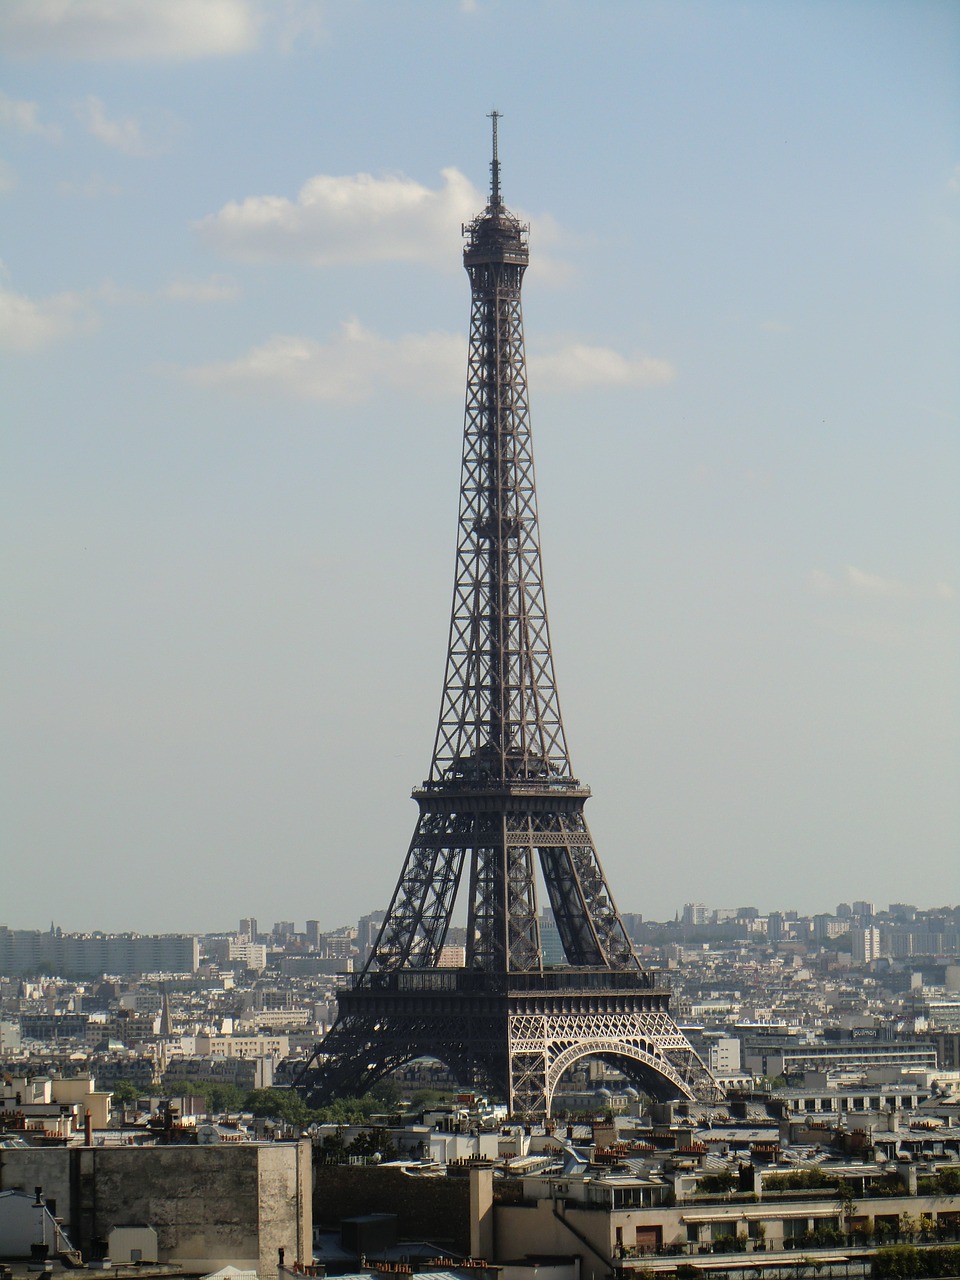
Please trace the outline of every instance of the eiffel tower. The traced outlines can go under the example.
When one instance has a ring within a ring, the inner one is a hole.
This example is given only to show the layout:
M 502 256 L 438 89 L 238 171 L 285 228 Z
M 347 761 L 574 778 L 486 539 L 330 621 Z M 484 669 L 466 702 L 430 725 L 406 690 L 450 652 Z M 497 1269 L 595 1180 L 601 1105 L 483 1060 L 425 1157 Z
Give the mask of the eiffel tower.
M 492 113 L 491 193 L 484 211 L 465 227 L 464 261 L 472 294 L 456 571 L 445 680 L 429 778 L 413 791 L 420 816 L 392 899 L 367 966 L 339 996 L 337 1020 L 295 1082 L 313 1105 L 363 1090 L 416 1056 L 437 1056 L 463 1081 L 483 1085 L 508 1102 L 512 1116 L 548 1117 L 562 1073 L 586 1055 L 612 1062 L 654 1098 L 720 1096 L 709 1073 L 669 1014 L 669 995 L 640 965 L 606 882 L 583 812 L 589 791 L 572 772 L 555 682 L 542 577 L 521 310 L 521 285 L 528 262 L 528 228 L 506 208 L 501 196 L 497 112 Z M 466 945 L 464 967 L 441 967 L 441 956 L 456 900 L 466 882 Z M 537 862 L 567 962 L 549 967 L 544 960 L 539 925 Z

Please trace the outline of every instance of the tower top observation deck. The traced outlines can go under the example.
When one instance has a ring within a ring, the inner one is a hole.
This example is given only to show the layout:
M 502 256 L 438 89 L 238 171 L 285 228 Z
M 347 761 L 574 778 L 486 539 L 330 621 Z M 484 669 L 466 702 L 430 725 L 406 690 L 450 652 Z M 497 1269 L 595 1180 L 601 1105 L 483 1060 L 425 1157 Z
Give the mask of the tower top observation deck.
M 472 266 L 500 263 L 524 267 L 530 262 L 527 238 L 529 227 L 508 210 L 502 199 L 500 184 L 500 163 L 498 153 L 498 122 L 501 117 L 500 112 L 494 111 L 489 114 L 492 122 L 492 149 L 490 194 L 484 211 L 462 228 L 468 238 L 464 251 L 464 264 L 469 273 Z

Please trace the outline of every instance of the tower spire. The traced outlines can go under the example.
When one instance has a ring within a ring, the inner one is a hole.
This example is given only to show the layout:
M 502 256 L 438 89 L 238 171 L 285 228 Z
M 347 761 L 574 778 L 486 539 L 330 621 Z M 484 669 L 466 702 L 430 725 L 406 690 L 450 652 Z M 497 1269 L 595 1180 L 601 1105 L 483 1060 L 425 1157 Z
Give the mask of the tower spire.
M 498 153 L 498 123 L 502 113 L 494 110 L 487 114 L 492 122 L 492 158 L 490 167 L 491 171 L 491 190 L 489 203 L 490 209 L 499 209 L 502 204 L 500 189 L 500 167 Z

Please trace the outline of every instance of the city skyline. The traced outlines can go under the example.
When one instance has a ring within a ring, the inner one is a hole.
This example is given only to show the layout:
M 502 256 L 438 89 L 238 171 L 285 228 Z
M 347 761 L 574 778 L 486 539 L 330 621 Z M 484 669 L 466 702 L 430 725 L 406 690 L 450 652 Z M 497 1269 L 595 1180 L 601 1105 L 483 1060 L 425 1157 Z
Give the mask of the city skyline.
M 899 919 L 909 910 L 920 916 L 957 913 L 958 907 L 953 903 L 934 903 L 929 905 L 899 902 L 882 905 L 876 901 L 857 900 L 820 906 L 809 912 L 801 912 L 788 903 L 760 907 L 746 902 L 737 905 L 719 906 L 695 902 L 686 902 L 677 906 L 669 915 L 657 918 L 633 909 L 632 904 L 619 903 L 624 919 L 631 922 L 638 918 L 646 925 L 667 925 L 679 922 L 696 927 L 697 921 L 685 919 L 691 908 L 706 913 L 702 923 L 727 923 L 750 918 L 753 913 L 761 919 L 768 919 L 771 915 L 782 916 L 785 921 L 813 920 L 821 916 L 842 920 L 868 916 L 875 919 Z M 385 913 L 386 899 L 380 907 L 366 906 L 355 921 L 303 917 L 304 928 L 298 928 L 299 921 L 285 918 L 270 921 L 263 915 L 241 917 L 238 922 L 181 930 L 174 927 L 149 931 L 130 928 L 105 929 L 95 926 L 85 929 L 74 927 L 63 915 L 44 924 L 0 919 L 0 928 L 15 932 L 56 932 L 84 934 L 124 935 L 156 933 L 159 937 L 193 933 L 199 937 L 249 934 L 250 930 L 244 926 L 255 925 L 255 937 L 262 938 L 282 932 L 284 938 L 305 937 L 310 941 L 312 930 L 325 937 L 368 921 L 378 923 Z M 542 915 L 550 916 L 549 905 L 542 904 Z M 458 921 L 454 928 L 461 932 L 463 921 Z M 859 910 L 870 906 L 872 911 Z
M 5 918 L 11 929 L 74 915 L 76 929 L 198 930 L 212 915 L 282 917 L 294 883 L 347 920 L 389 896 L 415 814 L 409 794 L 428 768 L 450 604 L 469 292 L 460 264 L 460 225 L 482 208 L 488 175 L 486 111 L 500 109 L 503 197 L 531 226 L 531 268 L 524 296 L 547 600 L 573 768 L 595 793 L 585 812 L 618 907 L 658 920 L 695 901 L 848 901 L 868 886 L 879 901 L 959 897 L 957 404 L 960 13 L 935 3 L 729 6 L 717 3 L 575 6 L 419 3 L 399 11 L 369 4 L 73 2 L 58 10 L 12 0 L 1 11 L 0 194 L 8 233 L 0 250 L 0 356 L 4 363 L 5 721 Z

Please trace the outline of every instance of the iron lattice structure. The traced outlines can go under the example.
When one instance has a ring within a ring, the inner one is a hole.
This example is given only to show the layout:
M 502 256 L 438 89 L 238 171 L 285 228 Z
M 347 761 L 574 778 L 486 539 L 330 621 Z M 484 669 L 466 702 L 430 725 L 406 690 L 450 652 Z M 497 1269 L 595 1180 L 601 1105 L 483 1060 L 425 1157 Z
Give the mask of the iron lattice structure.
M 340 993 L 337 1020 L 297 1081 L 313 1102 L 363 1090 L 413 1057 L 438 1056 L 465 1081 L 482 1082 L 508 1100 L 512 1115 L 547 1116 L 562 1072 L 587 1054 L 611 1059 L 654 1096 L 716 1096 L 713 1080 L 668 1013 L 669 997 L 639 965 L 608 886 L 582 811 L 590 791 L 573 775 L 557 695 L 542 577 L 521 308 L 521 285 L 529 259 L 527 229 L 502 203 L 495 112 L 490 197 L 485 210 L 465 228 L 464 260 L 472 295 L 456 569 L 446 671 L 430 775 L 413 793 L 421 811 L 409 850 L 370 960 L 350 990 Z M 441 953 L 466 872 L 467 920 L 464 968 L 440 968 Z M 538 865 L 567 960 L 562 967 L 545 966 L 539 928 Z

